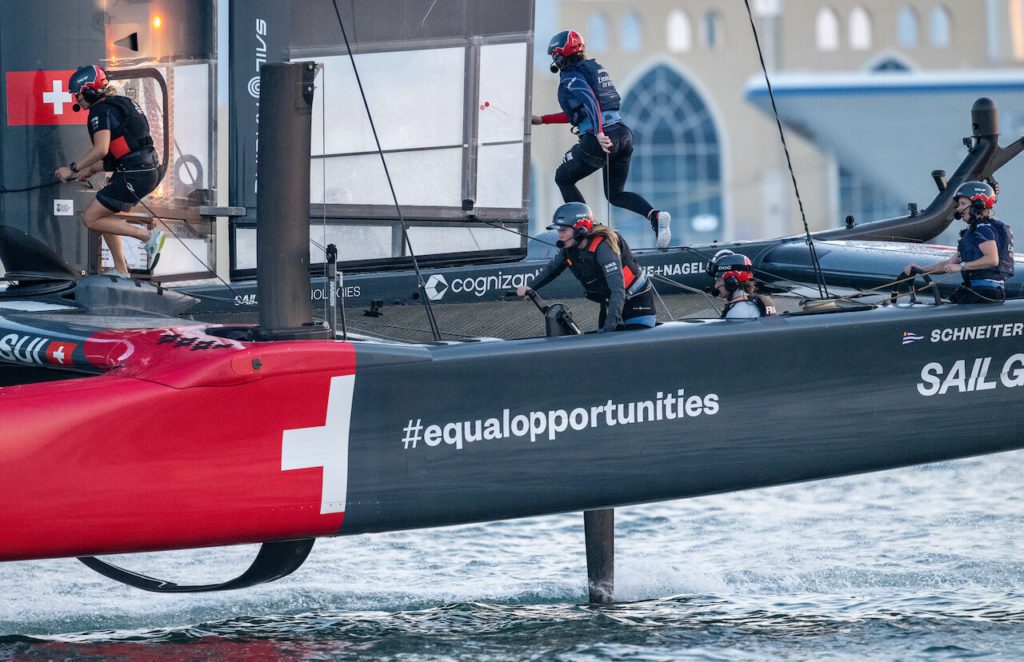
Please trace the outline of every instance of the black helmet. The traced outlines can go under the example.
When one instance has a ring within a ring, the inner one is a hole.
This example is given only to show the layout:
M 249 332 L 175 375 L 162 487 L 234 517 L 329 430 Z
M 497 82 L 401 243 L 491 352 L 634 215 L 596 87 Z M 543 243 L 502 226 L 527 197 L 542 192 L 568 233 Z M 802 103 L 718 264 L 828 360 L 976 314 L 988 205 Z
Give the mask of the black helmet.
M 554 73 L 566 67 L 570 60 L 574 56 L 583 54 L 585 50 L 585 45 L 582 36 L 577 32 L 573 30 L 567 30 L 559 33 L 551 38 L 547 51 L 553 60 L 550 70 Z
M 72 95 L 81 93 L 84 100 L 88 103 L 93 104 L 102 97 L 108 84 L 108 79 L 103 69 L 96 65 L 85 65 L 77 69 L 68 80 L 68 88 Z
M 996 195 L 993 187 L 986 183 L 981 181 L 968 181 L 961 184 L 956 190 L 953 197 L 954 201 L 961 197 L 968 198 L 979 211 L 992 208 L 996 201 Z
M 546 228 L 550 231 L 560 227 L 579 228 L 584 228 L 588 234 L 593 226 L 593 215 L 591 210 L 588 205 L 578 202 L 572 202 L 561 205 L 554 213 L 551 224 Z

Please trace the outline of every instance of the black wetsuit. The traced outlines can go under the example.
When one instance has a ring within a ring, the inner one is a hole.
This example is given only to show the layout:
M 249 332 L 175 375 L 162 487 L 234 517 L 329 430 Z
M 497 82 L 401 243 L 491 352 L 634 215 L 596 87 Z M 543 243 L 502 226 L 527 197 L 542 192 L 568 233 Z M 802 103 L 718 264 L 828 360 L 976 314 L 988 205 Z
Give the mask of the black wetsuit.
M 568 267 L 584 287 L 586 298 L 601 304 L 599 324 L 602 331 L 626 330 L 653 327 L 657 321 L 651 282 L 637 264 L 626 242 L 619 236 L 620 255 L 616 254 L 601 235 L 591 236 L 586 247 L 581 250 L 578 245 L 560 250 L 531 283 L 531 287 L 536 290 L 549 283 Z
M 111 134 L 110 147 L 103 160 L 104 171 L 114 173 L 106 186 L 97 193 L 97 200 L 113 212 L 128 211 L 142 198 L 154 190 L 160 182 L 159 160 L 154 148 L 147 119 L 137 104 L 127 97 L 111 95 L 102 98 L 89 108 L 88 129 L 91 137 L 98 131 L 108 130 Z
M 579 133 L 579 142 L 564 155 L 555 175 L 555 180 L 565 202 L 586 202 L 576 185 L 579 181 L 607 165 L 604 171 L 604 189 L 610 203 L 647 217 L 653 208 L 648 201 L 638 194 L 624 190 L 628 176 L 633 147 L 633 135 L 619 115 L 620 97 L 607 71 L 593 59 L 579 61 L 561 71 L 558 92 L 558 100 L 563 113 L 542 116 L 543 123 L 571 123 Z M 610 153 L 606 154 L 599 145 L 595 134 L 602 132 L 613 142 Z

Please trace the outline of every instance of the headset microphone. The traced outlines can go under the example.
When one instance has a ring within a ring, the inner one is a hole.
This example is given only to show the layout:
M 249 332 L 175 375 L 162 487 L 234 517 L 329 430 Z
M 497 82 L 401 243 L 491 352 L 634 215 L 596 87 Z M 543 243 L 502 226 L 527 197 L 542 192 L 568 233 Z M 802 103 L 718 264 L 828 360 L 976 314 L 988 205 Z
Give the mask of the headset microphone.
M 553 73 L 558 73 L 559 69 L 557 65 L 553 61 L 549 66 L 549 70 Z
M 560 249 L 565 247 L 565 242 L 561 240 L 557 240 L 555 243 L 556 247 Z
M 76 104 L 73 104 L 72 109 L 74 112 L 79 112 L 81 111 L 81 107 L 78 103 L 74 103 Z

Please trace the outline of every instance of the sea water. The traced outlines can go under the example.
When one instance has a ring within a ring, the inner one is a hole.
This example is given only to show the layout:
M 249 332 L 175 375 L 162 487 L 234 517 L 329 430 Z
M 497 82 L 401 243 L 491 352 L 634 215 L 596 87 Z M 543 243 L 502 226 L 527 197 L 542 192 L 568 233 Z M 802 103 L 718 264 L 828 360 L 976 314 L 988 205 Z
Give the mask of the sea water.
M 193 595 L 157 595 L 122 586 L 89 571 L 73 559 L 0 564 L 0 659 L 375 659 L 572 660 L 955 659 L 982 656 L 992 659 L 1024 659 L 1024 451 L 846 478 L 618 509 L 616 515 L 615 605 L 587 606 L 582 516 L 575 514 L 449 528 L 320 540 L 300 571 L 272 584 L 234 592 Z M 113 562 L 163 578 L 192 584 L 225 579 L 244 570 L 257 548 L 246 547 L 113 557 Z

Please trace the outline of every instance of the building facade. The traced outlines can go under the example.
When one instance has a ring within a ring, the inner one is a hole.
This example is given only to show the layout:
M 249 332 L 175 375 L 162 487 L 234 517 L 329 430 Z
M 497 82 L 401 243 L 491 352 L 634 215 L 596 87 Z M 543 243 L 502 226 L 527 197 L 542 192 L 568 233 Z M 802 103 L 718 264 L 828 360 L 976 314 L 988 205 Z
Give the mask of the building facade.
M 673 213 L 673 245 L 757 238 L 802 232 L 801 214 L 771 106 L 751 102 L 751 89 L 764 88 L 760 59 L 745 3 L 710 0 L 559 0 L 547 15 L 555 24 L 547 26 L 539 3 L 536 41 L 542 49 L 550 36 L 544 30 L 576 29 L 584 36 L 588 54 L 607 68 L 623 98 L 623 116 L 635 134 L 635 149 L 628 189 L 646 196 L 654 206 Z M 950 80 L 982 69 L 1018 73 L 1024 68 L 1024 0 L 750 0 L 765 64 L 773 81 L 803 76 L 819 81 L 852 74 L 879 76 L 878 81 L 903 81 L 924 75 L 939 76 L 931 107 L 936 114 L 953 114 L 967 136 L 969 104 L 953 106 L 944 89 L 956 87 Z M 811 230 L 839 226 L 848 214 L 860 220 L 901 215 L 910 196 L 899 183 L 917 173 L 886 172 L 884 167 L 853 167 L 809 125 L 783 114 L 786 138 L 803 209 Z M 533 222 L 537 230 L 562 200 L 552 178 L 562 155 L 577 139 L 561 125 L 544 125 L 532 128 Z M 557 76 L 547 72 L 547 58 L 538 58 L 533 91 L 534 113 L 556 112 Z M 644 220 L 624 210 L 611 209 L 610 220 L 636 246 L 653 246 L 653 236 Z M 610 216 L 597 174 L 579 185 L 600 220 Z M 1013 129 L 1024 129 L 1024 121 L 1014 108 L 1003 107 L 1004 133 L 1011 140 Z M 912 129 L 902 134 L 921 141 L 941 139 L 959 143 L 959 136 L 916 136 Z M 956 168 L 957 162 L 921 163 L 922 178 L 934 167 Z M 854 111 L 861 100 L 851 91 L 848 103 Z M 892 97 L 892 113 L 899 114 L 899 97 Z M 912 141 L 893 149 L 915 149 Z M 813 107 L 813 96 L 799 102 Z M 829 94 L 844 93 L 833 85 Z

